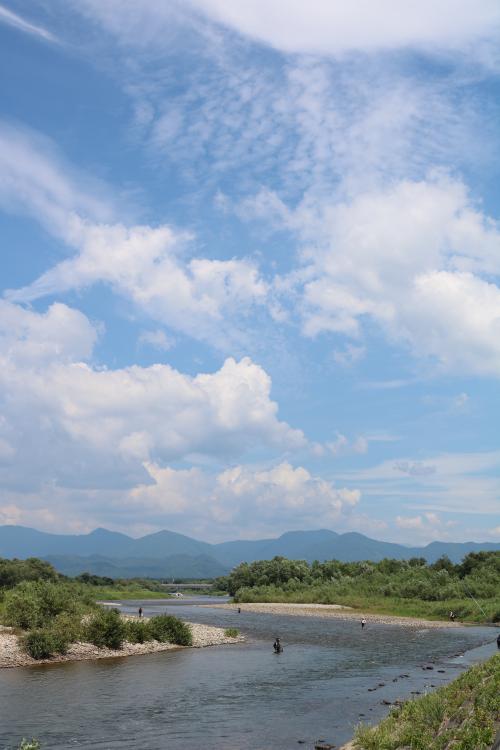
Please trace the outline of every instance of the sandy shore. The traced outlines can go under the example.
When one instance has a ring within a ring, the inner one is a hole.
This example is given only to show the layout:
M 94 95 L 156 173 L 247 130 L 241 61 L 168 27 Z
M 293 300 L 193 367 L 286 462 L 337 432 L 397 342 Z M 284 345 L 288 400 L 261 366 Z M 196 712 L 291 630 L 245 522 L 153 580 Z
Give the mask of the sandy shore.
M 308 604 L 272 603 L 254 603 L 226 604 L 211 604 L 212 607 L 236 610 L 240 607 L 242 612 L 248 611 L 268 614 L 306 616 L 325 618 L 334 618 L 346 620 L 355 620 L 359 622 L 364 617 L 368 623 L 372 622 L 376 623 L 402 625 L 414 628 L 428 628 L 461 627 L 459 622 L 439 621 L 397 616 L 372 614 L 364 614 L 363 612 L 339 605 Z
M 0 626 L 0 668 L 27 666 L 32 666 L 41 664 L 76 661 L 92 659 L 113 658 L 153 653 L 186 647 L 153 641 L 142 644 L 135 644 L 124 642 L 122 650 L 114 650 L 106 648 L 98 648 L 92 644 L 79 642 L 71 645 L 66 655 L 59 655 L 43 660 L 35 660 L 23 652 L 20 648 L 17 636 L 13 633 L 12 629 Z M 235 638 L 229 638 L 224 633 L 224 629 L 216 627 L 198 624 L 191 624 L 193 636 L 193 648 L 197 648 L 242 642 L 244 638 L 240 635 Z

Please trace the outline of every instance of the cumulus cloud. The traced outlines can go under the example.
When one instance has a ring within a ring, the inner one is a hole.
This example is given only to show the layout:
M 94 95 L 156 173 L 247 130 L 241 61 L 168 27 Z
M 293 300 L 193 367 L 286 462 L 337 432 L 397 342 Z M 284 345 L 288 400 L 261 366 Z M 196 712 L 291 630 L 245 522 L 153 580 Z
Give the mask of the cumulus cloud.
M 389 187 L 358 194 L 348 201 L 304 201 L 286 220 L 287 227 L 298 233 L 302 243 L 303 272 L 290 274 L 289 285 L 302 290 L 303 332 L 311 338 L 326 332 L 340 334 L 357 342 L 362 341 L 365 320 L 376 321 L 392 343 L 408 345 L 416 356 L 429 358 L 444 370 L 496 376 L 500 375 L 500 290 L 495 280 L 500 277 L 498 254 L 500 231 L 496 223 L 473 205 L 463 184 L 440 174 L 423 181 L 403 181 Z M 289 289 L 282 280 L 280 289 Z
M 206 540 L 223 541 L 232 538 L 276 535 L 291 529 L 317 528 L 319 522 L 339 526 L 354 526 L 372 531 L 385 528 L 385 523 L 366 518 L 357 511 L 361 496 L 359 490 L 343 488 L 312 474 L 302 466 L 294 466 L 286 460 L 265 467 L 254 465 L 236 465 L 217 473 L 201 467 L 175 468 L 145 461 L 144 481 L 131 488 L 118 489 L 68 488 L 57 486 L 45 486 L 35 492 L 20 491 L 0 492 L 0 522 L 33 525 L 41 528 L 78 533 L 103 525 L 141 535 L 164 527 Z
M 251 524 L 253 529 L 268 530 L 271 526 L 279 533 L 293 526 L 297 528 L 314 525 L 320 517 L 323 523 L 337 523 L 342 516 L 350 513 L 360 500 L 360 491 L 353 489 L 337 488 L 330 482 L 310 474 L 308 470 L 301 466 L 295 467 L 286 461 L 269 468 L 261 469 L 251 466 L 237 465 L 213 476 L 197 468 L 186 470 L 175 470 L 169 467 L 162 468 L 154 464 L 145 464 L 153 483 L 136 487 L 127 494 L 124 504 L 129 511 L 132 507 L 158 522 L 166 518 L 172 519 L 176 526 L 186 528 L 195 515 L 198 528 L 208 528 L 216 524 L 223 538 L 227 538 L 229 532 L 238 535 Z
M 103 216 L 112 217 L 117 213 L 112 204 L 104 205 L 82 187 L 78 187 L 70 171 L 55 153 L 54 146 L 39 136 L 24 132 L 19 133 L 5 125 L 0 129 L 0 166 L 4 167 L 0 181 L 0 203 L 9 209 L 27 212 L 39 219 L 50 232 L 62 240 L 72 250 L 72 255 L 54 266 L 27 287 L 7 293 L 10 300 L 27 302 L 48 295 L 61 294 L 71 290 L 88 288 L 99 281 L 108 284 L 154 320 L 172 328 L 226 349 L 231 345 L 238 350 L 242 348 L 245 335 L 243 321 L 253 308 L 264 303 L 267 295 L 267 285 L 250 259 L 213 260 L 201 257 L 186 257 L 186 245 L 194 239 L 190 233 L 176 230 L 169 226 L 127 225 L 116 220 L 104 223 Z
M 450 531 L 457 523 L 452 520 L 444 521 L 438 514 L 431 512 L 427 512 L 420 515 L 414 516 L 397 516 L 395 520 L 396 527 L 403 530 L 411 531 L 412 535 L 415 535 L 426 541 L 430 541 L 439 539 L 445 540 L 450 538 Z
M 323 450 L 325 450 L 332 455 L 336 456 L 347 453 L 363 454 L 367 452 L 370 439 L 362 435 L 352 439 L 350 439 L 342 433 L 337 433 L 335 439 L 336 440 L 326 442 Z
M 186 259 L 182 256 L 182 247 L 188 237 L 174 231 L 168 226 L 152 227 L 148 226 L 98 225 L 74 221 L 72 231 L 73 244 L 79 248 L 78 253 L 70 259 L 63 261 L 45 273 L 29 286 L 10 293 L 9 298 L 16 301 L 28 301 L 44 296 L 88 287 L 98 282 L 108 283 L 115 291 L 129 299 L 152 319 L 191 336 L 209 341 L 224 348 L 230 342 L 236 345 L 242 333 L 237 324 L 237 317 L 265 300 L 267 287 L 253 263 L 247 260 L 210 260 L 202 258 Z M 225 315 L 229 310 L 234 314 L 229 318 Z
M 69 487 L 127 487 L 148 477 L 142 465 L 145 460 L 168 461 L 185 459 L 195 454 L 224 460 L 260 446 L 282 450 L 302 448 L 306 445 L 304 435 L 278 419 L 276 403 L 270 397 L 271 379 L 263 369 L 247 358 L 237 361 L 229 357 L 217 372 L 188 376 L 166 365 L 134 366 L 114 370 L 93 366 L 90 359 L 98 333 L 83 314 L 61 304 L 54 304 L 43 314 L 25 310 L 16 305 L 2 301 L 0 320 L 0 369 L 2 464 L 0 475 L 6 486 L 51 482 Z

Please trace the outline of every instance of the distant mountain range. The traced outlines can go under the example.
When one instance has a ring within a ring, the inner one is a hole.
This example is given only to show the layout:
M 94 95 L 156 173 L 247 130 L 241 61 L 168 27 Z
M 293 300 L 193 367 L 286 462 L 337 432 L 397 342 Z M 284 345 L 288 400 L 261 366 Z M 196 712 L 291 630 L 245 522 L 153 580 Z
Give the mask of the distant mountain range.
M 340 534 L 330 530 L 302 531 L 287 532 L 277 538 L 250 541 L 240 540 L 212 544 L 196 540 L 184 535 L 165 530 L 136 539 L 123 534 L 100 528 L 84 535 L 66 535 L 52 534 L 20 526 L 0 526 L 0 557 L 22 559 L 33 556 L 48 559 L 62 574 L 75 575 L 86 571 L 112 577 L 142 577 L 211 578 L 225 574 L 233 567 L 243 561 L 251 562 L 280 555 L 293 559 L 317 560 L 338 559 L 344 561 L 372 560 L 377 561 L 384 558 L 407 559 L 411 557 L 423 557 L 429 562 L 433 562 L 443 555 L 447 555 L 453 562 L 458 562 L 469 552 L 483 550 L 500 550 L 500 544 L 467 542 L 463 543 L 434 542 L 424 547 L 411 547 L 375 540 L 355 532 Z

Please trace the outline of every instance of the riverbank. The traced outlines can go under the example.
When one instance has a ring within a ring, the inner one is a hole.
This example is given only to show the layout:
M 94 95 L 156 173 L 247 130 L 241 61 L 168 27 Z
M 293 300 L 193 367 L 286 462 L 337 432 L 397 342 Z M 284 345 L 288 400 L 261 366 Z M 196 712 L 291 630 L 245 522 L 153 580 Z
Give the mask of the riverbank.
M 227 637 L 223 628 L 198 624 L 190 624 L 193 637 L 193 645 L 188 647 L 154 641 L 149 641 L 142 644 L 125 642 L 122 649 L 116 650 L 105 648 L 99 648 L 90 643 L 78 642 L 70 645 L 66 654 L 59 654 L 47 659 L 35 660 L 21 650 L 18 637 L 12 628 L 0 626 L 0 669 L 5 668 L 33 666 L 41 664 L 48 664 L 108 658 L 117 658 L 154 653 L 181 648 L 201 648 L 205 647 L 239 643 L 244 640 L 243 636 Z
M 227 603 L 223 604 L 211 604 L 211 608 L 217 608 L 246 611 L 267 614 L 301 616 L 305 616 L 321 618 L 334 618 L 346 620 L 354 620 L 360 622 L 363 617 L 368 623 L 376 623 L 392 625 L 402 625 L 414 628 L 453 628 L 460 627 L 461 623 L 442 620 L 427 620 L 422 618 L 406 617 L 391 615 L 367 613 L 340 605 L 276 603 L 242 603 L 238 604 Z
M 404 748 L 425 748 L 429 750 L 439 750 L 450 747 L 459 747 L 465 750 L 490 750 L 500 730 L 500 655 L 495 655 L 482 664 L 472 667 L 451 683 L 415 700 L 408 701 L 392 711 L 390 715 L 375 727 L 358 727 L 354 739 L 340 750 L 400 750 Z

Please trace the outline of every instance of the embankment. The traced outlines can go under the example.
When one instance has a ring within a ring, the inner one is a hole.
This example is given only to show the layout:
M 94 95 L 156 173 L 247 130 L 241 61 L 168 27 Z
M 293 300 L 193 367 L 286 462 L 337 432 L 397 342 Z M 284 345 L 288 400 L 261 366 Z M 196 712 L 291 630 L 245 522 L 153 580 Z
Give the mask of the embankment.
M 429 750 L 440 750 L 459 747 L 463 750 L 491 750 L 496 744 L 500 727 L 500 653 L 485 662 L 469 669 L 448 685 L 418 699 L 409 701 L 394 709 L 388 717 L 375 727 L 359 727 L 353 740 L 341 750 L 411 750 L 418 748 Z

